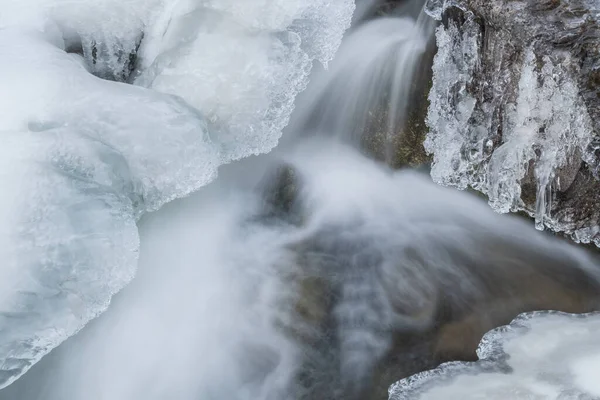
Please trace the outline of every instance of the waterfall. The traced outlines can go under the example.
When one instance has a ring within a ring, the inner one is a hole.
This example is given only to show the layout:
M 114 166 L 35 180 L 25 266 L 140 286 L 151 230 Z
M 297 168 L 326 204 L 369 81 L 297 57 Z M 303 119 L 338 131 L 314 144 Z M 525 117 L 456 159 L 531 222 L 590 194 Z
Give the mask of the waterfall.
M 423 10 L 422 0 L 408 0 L 392 16 L 358 19 L 346 35 L 354 5 L 347 1 L 249 0 L 158 1 L 136 15 L 145 5 L 104 0 L 87 9 L 85 3 L 8 0 L 14 17 L 28 15 L 19 26 L 0 16 L 0 58 L 11 60 L 0 67 L 0 81 L 15 92 L 5 108 L 13 113 L 0 126 L 7 139 L 0 159 L 18 170 L 18 176 L 0 175 L 0 185 L 10 193 L 3 217 L 1 254 L 8 260 L 0 313 L 0 400 L 372 400 L 385 398 L 392 383 L 451 360 L 475 360 L 478 342 L 487 331 L 507 323 L 521 312 L 552 309 L 574 314 L 598 309 L 600 274 L 596 257 L 555 237 L 538 232 L 524 219 L 496 214 L 478 197 L 433 184 L 429 176 L 415 170 L 393 168 L 397 141 L 405 135 L 408 114 L 436 23 Z M 125 21 L 134 13 L 136 24 Z
M 405 15 L 372 19 L 360 25 L 348 34 L 327 73 L 316 74 L 310 90 L 301 97 L 303 102 L 294 115 L 288 130 L 293 135 L 335 136 L 337 140 L 345 142 L 354 147 L 379 147 L 380 157 L 389 164 L 393 162 L 395 140 L 405 125 L 416 77 L 435 26 L 435 22 L 422 11 L 415 16 Z

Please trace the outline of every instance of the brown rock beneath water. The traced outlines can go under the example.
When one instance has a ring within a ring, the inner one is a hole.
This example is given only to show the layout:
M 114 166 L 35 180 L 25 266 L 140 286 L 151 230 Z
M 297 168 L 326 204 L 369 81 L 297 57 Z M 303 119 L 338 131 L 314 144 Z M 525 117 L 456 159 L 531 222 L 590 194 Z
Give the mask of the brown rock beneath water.
M 483 247 L 494 261 L 493 268 L 478 268 L 477 264 L 467 261 L 463 265 L 474 280 L 474 289 L 457 288 L 453 283 L 447 285 L 440 280 L 438 288 L 434 323 L 427 330 L 395 332 L 393 336 L 393 345 L 377 366 L 367 393 L 356 398 L 363 400 L 374 400 L 387 399 L 387 390 L 394 382 L 417 373 L 434 368 L 445 361 L 476 361 L 476 350 L 481 339 L 486 332 L 508 323 L 524 311 L 553 310 L 571 313 L 584 313 L 600 310 L 600 283 L 592 276 L 582 270 L 567 264 L 569 259 L 553 259 L 550 255 L 538 254 L 535 249 L 530 252 L 520 245 L 514 246 L 509 240 L 505 243 L 500 242 Z M 295 335 L 309 347 L 316 346 L 317 357 L 322 354 L 335 352 L 336 345 L 335 326 L 331 325 L 331 312 L 335 306 L 335 297 L 331 293 L 327 279 L 310 277 L 300 283 L 300 299 L 296 309 L 301 320 L 314 327 L 311 339 Z M 317 380 L 315 387 L 302 400 L 324 400 L 347 399 L 336 395 L 330 386 L 339 385 L 336 376 L 318 380 L 323 371 L 314 370 L 323 367 L 337 371 L 335 354 L 328 354 L 326 362 L 307 365 L 305 372 Z M 460 250 L 453 256 L 461 259 L 469 250 Z M 325 341 L 318 339 L 319 335 L 326 337 Z
M 547 254 L 544 247 L 531 247 L 526 243 L 495 233 L 492 228 L 486 237 L 474 236 L 477 249 L 447 247 L 451 254 L 448 259 L 467 272 L 467 280 L 475 282 L 476 290 L 461 288 L 461 282 L 449 281 L 432 273 L 430 280 L 436 281 L 437 291 L 434 323 L 424 331 L 394 332 L 392 347 L 378 364 L 369 391 L 358 400 L 387 399 L 387 391 L 391 384 L 419 372 L 434 368 L 445 361 L 476 361 L 476 349 L 483 335 L 494 328 L 507 324 L 519 314 L 530 311 L 554 310 L 572 313 L 583 313 L 600 310 L 600 284 L 597 277 L 579 268 L 564 242 L 557 239 L 555 247 L 564 250 L 564 254 L 559 251 Z M 296 274 L 290 278 L 297 292 L 292 309 L 297 319 L 295 323 L 283 327 L 291 337 L 305 345 L 307 360 L 298 380 L 311 388 L 298 400 L 348 400 L 335 391 L 340 387 L 336 357 L 336 334 L 331 315 L 336 299 L 327 276 L 319 276 L 320 266 L 309 265 L 310 273 L 305 270 L 311 259 L 304 259 L 302 254 L 313 254 L 315 250 L 310 240 L 294 246 L 290 250 L 301 257 L 294 261 Z M 282 166 L 272 177 L 276 183 L 268 189 L 268 205 L 278 210 L 276 217 L 287 219 L 291 213 L 295 222 L 303 220 L 296 197 L 301 185 L 301 179 L 291 166 Z M 341 255 L 360 250 L 360 246 L 346 247 Z M 437 270 L 425 263 L 422 268 Z M 404 308 L 401 313 L 415 312 Z M 531 235 L 544 235 L 533 231 Z
M 395 343 L 387 358 L 379 365 L 372 395 L 364 400 L 382 400 L 388 398 L 388 389 L 393 383 L 422 371 L 432 369 L 445 362 L 454 361 L 477 361 L 476 350 L 484 334 L 493 329 L 509 323 L 518 315 L 524 312 L 543 310 L 556 310 L 571 313 L 583 313 L 600 310 L 600 292 L 589 285 L 584 277 L 581 288 L 577 288 L 546 276 L 533 273 L 525 276 L 518 274 L 512 280 L 512 285 L 504 288 L 505 292 L 488 298 L 481 302 L 467 305 L 465 309 L 458 313 L 449 311 L 448 315 L 439 315 L 436 328 L 428 332 L 411 335 L 400 334 L 395 337 Z

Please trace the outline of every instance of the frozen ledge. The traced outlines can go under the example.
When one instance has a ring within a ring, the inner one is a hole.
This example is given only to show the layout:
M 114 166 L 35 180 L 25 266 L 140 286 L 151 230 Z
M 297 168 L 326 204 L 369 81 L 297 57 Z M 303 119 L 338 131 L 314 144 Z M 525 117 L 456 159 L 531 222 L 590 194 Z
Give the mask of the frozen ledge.
M 600 383 L 597 372 L 600 368 L 600 340 L 597 334 L 600 329 L 600 313 L 575 315 L 552 311 L 521 314 L 511 324 L 488 332 L 483 338 L 477 351 L 480 360 L 476 362 L 452 362 L 444 364 L 433 370 L 427 371 L 402 380 L 391 386 L 389 392 L 389 400 L 484 399 L 494 400 L 519 399 L 593 400 L 600 397 Z

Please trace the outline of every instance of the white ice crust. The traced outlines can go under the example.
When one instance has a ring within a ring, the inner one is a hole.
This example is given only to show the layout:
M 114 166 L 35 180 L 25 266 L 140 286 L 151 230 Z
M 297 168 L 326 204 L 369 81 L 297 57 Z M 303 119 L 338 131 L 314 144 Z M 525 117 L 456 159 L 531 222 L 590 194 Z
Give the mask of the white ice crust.
M 140 216 L 178 197 L 186 196 L 214 179 L 220 165 L 251 154 L 267 152 L 275 146 L 290 115 L 296 94 L 305 87 L 313 60 L 325 63 L 332 58 L 355 8 L 352 0 L 326 1 L 248 0 L 241 6 L 235 1 L 117 0 L 66 1 L 62 0 L 1 0 L 0 5 L 0 134 L 3 141 L 0 152 L 0 257 L 3 261 L 0 271 L 0 388 L 9 385 L 52 349 L 106 309 L 112 296 L 133 278 L 137 264 L 139 241 L 136 223 Z
M 600 314 L 577 315 L 548 311 L 524 314 L 516 318 L 510 325 L 496 329 L 485 335 L 477 351 L 480 360 L 474 363 L 456 362 L 444 364 L 433 370 L 421 373 L 394 384 L 390 389 L 390 400 L 482 399 L 497 400 L 591 400 L 600 397 L 600 382 L 597 377 L 600 366 L 600 342 L 596 334 L 600 328 Z

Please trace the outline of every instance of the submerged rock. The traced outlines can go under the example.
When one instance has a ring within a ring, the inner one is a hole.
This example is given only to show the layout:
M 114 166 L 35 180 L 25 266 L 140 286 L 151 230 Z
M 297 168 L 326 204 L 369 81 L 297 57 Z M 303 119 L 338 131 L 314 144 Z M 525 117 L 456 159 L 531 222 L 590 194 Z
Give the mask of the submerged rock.
M 432 177 L 438 183 L 464 189 L 473 188 L 487 195 L 491 206 L 498 212 L 523 211 L 536 218 L 536 226 L 566 233 L 578 242 L 600 244 L 600 150 L 600 2 L 592 0 L 551 0 L 541 1 L 519 0 L 429 0 L 427 10 L 430 15 L 442 21 L 436 36 L 439 49 L 434 62 L 434 75 L 427 121 L 430 131 L 425 142 L 426 151 L 433 155 Z
M 285 247 L 287 256 L 278 268 L 284 272 L 288 298 L 277 303 L 285 310 L 276 325 L 300 348 L 300 362 L 293 388 L 294 398 L 306 400 L 374 400 L 386 398 L 389 387 L 395 382 L 448 361 L 475 361 L 478 344 L 485 333 L 494 328 L 508 323 L 521 312 L 549 309 L 572 313 L 592 312 L 600 309 L 600 286 L 597 259 L 562 241 L 529 231 L 522 219 L 496 215 L 483 204 L 469 196 L 438 187 L 408 171 L 394 172 L 399 188 L 411 187 L 404 197 L 391 186 L 385 196 L 373 191 L 352 189 L 351 193 L 369 192 L 375 210 L 387 209 L 386 219 L 371 226 L 374 217 L 356 203 L 349 219 L 331 218 L 331 213 L 321 214 L 311 204 L 315 184 L 302 168 L 291 164 L 276 164 L 265 180 L 267 184 L 262 194 L 265 208 L 258 223 L 281 224 L 294 230 L 294 239 Z M 444 209 L 451 198 L 463 207 Z M 343 199 L 338 200 L 334 208 L 343 207 Z M 404 207 L 389 207 L 401 200 Z M 433 190 L 428 196 L 422 196 L 425 189 Z M 402 210 L 412 204 L 407 215 Z M 429 229 L 432 219 L 437 229 Z M 322 187 L 333 187 L 331 181 Z

